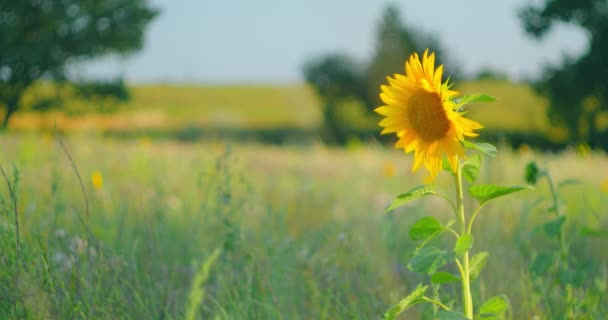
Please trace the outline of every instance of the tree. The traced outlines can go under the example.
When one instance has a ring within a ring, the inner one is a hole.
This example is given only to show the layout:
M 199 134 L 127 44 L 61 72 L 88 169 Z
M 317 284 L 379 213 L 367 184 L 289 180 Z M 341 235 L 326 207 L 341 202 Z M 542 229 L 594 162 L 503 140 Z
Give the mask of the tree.
M 586 142 L 593 147 L 598 146 L 602 143 L 601 134 L 597 125 L 598 116 L 608 109 L 608 65 L 605 60 L 608 55 L 608 2 L 604 0 L 547 0 L 541 7 L 531 6 L 522 9 L 519 14 L 527 33 L 541 39 L 551 28 L 555 22 L 562 22 L 577 25 L 583 28 L 587 34 L 589 41 L 589 48 L 587 52 L 578 58 L 565 60 L 561 66 L 548 68 L 537 84 L 538 90 L 550 99 L 550 106 L 548 115 L 552 122 L 569 128 L 571 139 L 580 142 Z
M 365 106 L 370 114 L 381 103 L 379 99 L 379 87 L 386 82 L 386 76 L 404 72 L 405 59 L 413 52 L 421 52 L 427 48 L 436 53 L 437 61 L 444 61 L 445 57 L 437 39 L 431 35 L 408 26 L 402 22 L 398 9 L 394 6 L 387 6 L 378 25 L 375 52 L 367 64 L 358 63 L 346 54 L 332 54 L 315 59 L 307 63 L 304 68 L 305 79 L 316 91 L 322 101 L 325 129 L 331 133 L 333 142 L 343 143 L 346 139 L 341 121 L 338 116 L 339 108 L 345 106 L 347 101 L 353 100 Z
M 445 61 L 445 55 L 437 38 L 423 31 L 407 25 L 403 22 L 397 7 L 393 5 L 389 5 L 384 11 L 382 18 L 379 22 L 377 29 L 375 51 L 369 64 L 366 69 L 367 99 L 366 103 L 371 111 L 381 103 L 378 92 L 380 86 L 386 83 L 386 76 L 404 72 L 404 67 L 405 59 L 414 52 L 422 53 L 426 48 L 435 53 L 437 61 L 441 63 Z
M 338 115 L 338 108 L 344 104 L 348 99 L 364 100 L 365 91 L 362 73 L 359 69 L 357 63 L 347 55 L 338 53 L 325 56 L 309 62 L 304 66 L 304 73 L 306 81 L 313 87 L 323 103 L 322 110 L 326 140 L 342 144 L 346 141 L 346 137 Z
M 147 0 L 0 0 L 0 107 L 4 107 L 4 115 L 1 125 L 3 129 L 8 125 L 10 117 L 19 110 L 24 92 L 39 80 L 44 79 L 65 83 L 70 81 L 65 69 L 72 63 L 102 56 L 110 53 L 125 54 L 131 53 L 142 48 L 144 29 L 159 12 L 147 5 Z M 105 85 L 101 84 L 79 85 L 73 86 L 77 90 L 83 89 L 82 96 L 118 94 L 117 99 L 124 99 L 124 90 L 113 85 L 122 85 L 122 80 Z

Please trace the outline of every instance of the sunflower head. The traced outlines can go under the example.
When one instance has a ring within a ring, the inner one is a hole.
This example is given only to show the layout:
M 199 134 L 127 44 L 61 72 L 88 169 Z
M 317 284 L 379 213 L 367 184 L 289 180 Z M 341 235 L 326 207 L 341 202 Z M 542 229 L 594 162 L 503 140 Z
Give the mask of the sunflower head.
M 447 159 L 453 171 L 455 171 L 460 157 L 464 157 L 464 150 L 461 142 L 465 136 L 473 137 L 478 135 L 473 131 L 483 127 L 479 123 L 463 117 L 461 113 L 456 110 L 458 106 L 452 99 L 460 93 L 451 89 L 447 81 L 442 84 L 443 64 L 435 69 L 435 53 L 428 54 L 428 48 L 424 53 L 421 61 L 417 53 L 413 53 L 405 63 L 405 74 L 395 74 L 393 78 L 387 77 L 389 85 L 381 85 L 380 99 L 386 104 L 374 110 L 385 117 L 378 123 L 383 129 L 381 134 L 395 133 L 398 138 L 395 148 L 402 148 L 408 153 L 414 151 L 415 157 L 413 171 L 418 170 L 422 164 L 428 171 L 430 175 L 428 181 L 433 181 L 442 168 L 441 162 L 443 158 Z

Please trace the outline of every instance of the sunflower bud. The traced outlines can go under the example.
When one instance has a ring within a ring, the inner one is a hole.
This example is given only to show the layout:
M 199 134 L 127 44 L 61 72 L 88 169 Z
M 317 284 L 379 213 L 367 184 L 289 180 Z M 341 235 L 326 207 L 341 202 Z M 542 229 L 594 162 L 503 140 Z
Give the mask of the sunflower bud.
M 539 177 L 539 173 L 540 171 L 537 165 L 533 160 L 526 165 L 525 172 L 525 179 L 528 184 L 535 185 Z

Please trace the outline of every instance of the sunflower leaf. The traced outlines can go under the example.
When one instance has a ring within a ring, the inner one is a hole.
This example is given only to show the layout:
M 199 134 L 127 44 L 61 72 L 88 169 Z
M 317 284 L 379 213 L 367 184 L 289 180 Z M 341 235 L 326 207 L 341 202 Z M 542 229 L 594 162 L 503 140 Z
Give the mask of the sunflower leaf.
M 454 275 L 448 272 L 442 271 L 441 271 L 434 273 L 431 277 L 431 282 L 435 284 L 444 284 L 454 282 L 458 282 L 461 280 L 460 277 Z
M 489 255 L 487 252 L 480 252 L 472 257 L 470 263 L 470 271 L 469 275 L 471 280 L 473 280 L 478 277 L 481 272 L 485 266 L 487 259 Z
M 484 185 L 476 185 L 469 188 L 469 192 L 473 197 L 477 199 L 480 204 L 484 204 L 493 199 L 516 192 L 523 190 L 530 189 L 534 188 L 531 186 L 503 186 L 491 185 L 488 184 Z
M 463 234 L 465 235 L 460 236 L 457 241 L 454 250 L 455 253 L 459 255 L 463 255 L 466 251 L 472 248 L 473 244 L 473 239 L 472 235 L 467 234 Z
M 560 189 L 567 186 L 580 184 L 582 183 L 581 180 L 577 179 L 567 179 L 559 183 L 558 188 L 559 189 Z
M 455 175 L 447 159 L 442 159 L 442 169 L 446 171 L 451 175 L 453 176 Z
M 509 301 L 507 297 L 503 295 L 498 295 L 500 296 L 495 296 L 486 300 L 482 306 L 480 307 L 479 312 L 480 319 L 489 320 L 498 320 L 504 313 L 507 309 L 509 305 Z
M 478 151 L 489 156 L 494 157 L 497 155 L 497 151 L 496 147 L 491 144 L 487 143 L 475 143 L 468 141 L 464 140 L 463 143 L 464 147 L 468 149 L 473 149 Z
M 411 293 L 396 304 L 387 311 L 384 315 L 383 320 L 394 320 L 400 314 L 412 306 L 419 303 L 425 301 L 422 298 L 428 288 L 428 284 L 424 286 L 420 284 Z
M 580 234 L 587 237 L 601 237 L 608 238 L 608 230 L 604 230 L 595 228 L 587 227 L 586 226 L 582 228 L 581 227 Z
M 422 185 L 412 189 L 406 193 L 399 195 L 386 209 L 383 213 L 386 213 L 409 202 L 414 200 L 425 196 L 438 194 L 430 186 L 426 185 Z
M 411 226 L 409 233 L 411 240 L 422 240 L 434 235 L 444 230 L 445 228 L 436 218 L 428 216 L 429 217 L 424 217 L 420 219 Z
M 450 220 L 445 226 L 441 226 L 441 229 L 435 230 L 435 232 L 430 233 L 426 235 L 427 236 L 421 238 L 422 240 L 419 245 L 415 248 L 413 254 L 416 255 L 432 240 L 444 231 L 449 228 L 454 224 L 456 220 Z M 414 226 L 410 229 L 410 235 L 411 237 L 412 230 Z M 416 231 L 414 233 L 418 233 L 421 231 Z
M 480 93 L 476 93 L 474 94 L 466 95 L 459 99 L 457 103 L 458 106 L 462 106 L 470 103 L 479 102 L 491 102 L 496 100 L 495 98 L 486 94 Z
M 433 274 L 439 269 L 448 263 L 454 260 L 455 256 L 454 256 L 453 252 L 447 252 L 443 250 L 436 247 L 425 247 L 418 252 L 415 256 L 411 258 L 407 266 L 409 270 L 418 273 Z
M 475 182 L 478 176 L 480 170 L 481 162 L 481 157 L 479 154 L 475 154 L 475 155 L 466 160 L 463 164 L 462 168 L 463 172 L 463 176 L 471 183 Z

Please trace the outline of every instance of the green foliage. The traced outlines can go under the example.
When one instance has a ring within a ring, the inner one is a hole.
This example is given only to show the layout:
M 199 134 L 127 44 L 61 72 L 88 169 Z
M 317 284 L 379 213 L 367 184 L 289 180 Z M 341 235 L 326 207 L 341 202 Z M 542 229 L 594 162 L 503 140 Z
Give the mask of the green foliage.
M 461 256 L 462 255 L 466 252 L 473 247 L 473 236 L 468 234 L 464 234 L 459 237 L 455 245 L 454 251 L 457 255 Z
M 315 90 L 321 101 L 325 131 L 325 141 L 343 144 L 348 140 L 345 134 L 346 119 L 339 117 L 339 109 L 350 107 L 344 101 L 354 100 L 365 107 L 367 118 L 375 118 L 370 112 L 381 104 L 378 94 L 378 90 L 382 84 L 386 84 L 386 76 L 404 72 L 404 59 L 414 52 L 422 53 L 426 48 L 435 53 L 437 62 L 446 63 L 446 54 L 435 37 L 420 30 L 410 27 L 403 23 L 397 7 L 390 5 L 385 9 L 377 27 L 375 50 L 367 65 L 357 62 L 347 54 L 337 53 L 321 56 L 313 59 L 306 63 L 303 68 L 304 78 Z M 453 76 L 458 70 L 451 70 Z
M 408 207 L 405 215 L 380 214 L 387 204 L 386 192 L 397 192 L 403 183 L 416 186 L 410 179 L 388 178 L 378 173 L 383 163 L 403 161 L 403 154 L 373 147 L 357 153 L 324 147 L 276 146 L 237 144 L 228 152 L 222 142 L 184 143 L 71 136 L 65 141 L 82 175 L 89 200 L 89 215 L 85 214 L 84 203 L 77 178 L 64 154 L 46 136 L 9 134 L 0 137 L 3 154 L 3 167 L 12 185 L 15 180 L 12 162 L 20 169 L 15 190 L 21 236 L 21 271 L 17 271 L 13 201 L 3 178 L 0 184 L 0 319 L 183 319 L 190 303 L 188 296 L 198 272 L 216 247 L 222 250 L 204 283 L 204 299 L 198 303 L 196 316 L 201 319 L 375 319 L 414 289 L 421 280 L 428 290 L 396 319 L 436 319 L 440 310 L 462 311 L 457 264 L 447 264 L 431 275 L 410 273 L 404 260 L 423 240 L 411 241 L 407 230 L 428 211 L 445 226 L 459 231 L 458 221 L 452 227 L 449 213 L 436 211 L 447 206 L 430 200 Z M 605 157 L 577 158 L 573 151 L 562 154 L 535 154 L 540 163 L 550 163 L 560 170 L 560 177 L 575 176 L 584 183 L 561 189 L 560 213 L 568 215 L 562 231 L 570 252 L 567 272 L 556 272 L 559 261 L 551 260 L 545 272 L 535 275 L 528 270 L 539 252 L 560 259 L 559 241 L 545 234 L 543 224 L 555 218 L 545 178 L 541 178 L 535 192 L 522 193 L 508 201 L 497 201 L 486 218 L 476 220 L 474 248 L 491 252 L 493 258 L 471 284 L 477 314 L 486 297 L 505 292 L 514 306 L 505 319 L 603 319 L 607 313 L 604 238 L 580 233 L 586 228 L 597 232 L 606 229 L 608 200 L 597 187 L 603 179 L 597 172 L 608 161 Z M 501 156 L 484 166 L 479 183 L 495 179 L 506 184 L 521 176 L 525 162 L 516 152 L 501 149 Z M 457 237 L 447 228 L 425 245 L 451 254 Z M 92 187 L 90 176 L 95 170 L 103 173 L 104 187 L 99 190 Z M 469 262 L 471 277 L 475 276 L 478 256 L 488 255 L 472 252 Z M 449 175 L 444 175 L 436 182 L 437 191 L 442 190 Z M 525 217 L 520 234 L 516 219 Z M 466 208 L 477 203 L 465 201 Z M 544 201 L 535 206 L 539 195 Z
M 425 185 L 420 186 L 416 187 L 406 193 L 400 195 L 385 209 L 385 213 L 386 213 L 396 208 L 404 205 L 414 200 L 430 195 L 437 195 L 437 193 L 433 190 L 431 186 Z
M 455 282 L 459 282 L 461 281 L 460 277 L 454 275 L 448 272 L 442 271 L 441 271 L 434 273 L 431 277 L 431 282 L 435 284 L 443 284 Z
M 142 48 L 144 29 L 157 14 L 156 10 L 150 8 L 145 0 L 91 0 L 41 1 L 29 0 L 17 1 L 3 0 L 1 5 L 4 17 L 0 26 L 0 45 L 2 52 L 0 59 L 0 104 L 6 109 L 1 127 L 6 127 L 12 114 L 21 107 L 21 99 L 25 91 L 38 80 L 44 78 L 65 82 L 69 80 L 66 73 L 66 66 L 70 61 L 88 59 L 112 53 L 126 54 Z M 112 83 L 107 85 L 87 86 L 82 88 L 85 95 L 90 95 L 93 90 L 97 96 L 116 95 L 119 99 L 125 95 L 121 90 L 116 91 Z
M 362 100 L 362 94 L 364 85 L 362 82 L 362 76 L 357 63 L 349 57 L 343 54 L 335 54 L 321 57 L 306 63 L 304 70 L 304 75 L 306 80 L 315 90 L 322 102 L 323 123 L 325 127 L 325 137 L 327 142 L 336 142 L 343 145 L 347 139 L 343 123 L 343 119 L 339 117 L 340 113 L 338 109 L 344 106 L 349 99 Z
M 510 194 L 516 192 L 528 189 L 534 189 L 530 186 L 501 186 L 486 184 L 481 185 L 477 185 L 473 186 L 469 189 L 469 193 L 476 199 L 477 199 L 480 204 L 484 204 L 488 202 L 493 199 Z
M 562 187 L 578 183 L 577 179 L 566 179 L 556 184 L 547 170 L 538 166 L 535 162 L 529 162 L 525 169 L 525 178 L 540 184 L 541 179 L 547 182 L 550 193 L 550 206 L 546 209 L 541 211 L 543 215 L 542 220 L 535 225 L 529 226 L 532 230 L 521 230 L 530 234 L 529 238 L 521 243 L 525 253 L 524 258 L 529 261 L 528 271 L 533 278 L 530 290 L 533 296 L 538 297 L 544 301 L 547 317 L 553 319 L 596 319 L 601 313 L 597 312 L 596 303 L 605 297 L 607 290 L 603 288 L 591 285 L 591 277 L 584 278 L 583 273 L 594 271 L 586 270 L 585 257 L 571 249 L 575 246 L 588 246 L 573 241 L 575 235 L 574 231 L 588 228 L 575 220 L 573 216 L 566 214 L 559 191 Z M 547 240 L 550 246 L 544 250 L 537 249 L 532 240 L 536 243 Z M 594 281 L 606 281 L 606 275 L 594 278 Z M 539 202 L 545 202 L 540 197 Z M 596 230 L 601 232 L 601 227 Z
M 410 260 L 408 264 L 408 268 L 413 272 L 424 273 L 430 275 L 435 273 L 438 269 L 442 267 L 446 264 L 453 261 L 453 253 L 445 251 L 436 247 L 424 247 L 415 254 Z
M 425 293 L 429 286 L 424 286 L 419 284 L 410 294 L 401 300 L 395 305 L 387 311 L 384 315 L 383 320 L 394 320 L 400 314 L 412 306 L 419 303 L 423 301 L 422 299 Z
M 195 320 L 196 318 L 197 309 L 201 302 L 204 297 L 205 291 L 202 287 L 207 280 L 208 279 L 211 267 L 215 262 L 222 252 L 218 249 L 215 249 L 213 252 L 201 266 L 199 270 L 196 274 L 193 280 L 192 285 L 188 297 L 188 303 L 185 314 L 185 320 Z
M 539 169 L 536 163 L 532 161 L 527 164 L 525 170 L 525 180 L 528 184 L 533 185 L 535 185 L 538 180 L 539 176 Z
M 471 280 L 473 280 L 477 278 L 486 265 L 487 259 L 490 255 L 486 252 L 479 252 L 471 258 L 470 265 L 470 276 Z
M 505 313 L 509 306 L 509 301 L 507 297 L 503 295 L 499 295 L 501 296 L 496 296 L 489 299 L 485 301 L 479 309 L 479 313 L 480 319 L 489 320 L 497 320 L 501 319 L 503 314 Z
M 574 1 L 570 0 L 560 0 L 556 1 L 544 1 L 541 5 L 528 5 L 518 13 L 526 31 L 537 38 L 545 36 L 555 23 L 569 23 L 580 27 L 585 30 L 589 40 L 588 51 L 578 57 L 564 60 L 561 65 L 547 68 L 543 76 L 537 83 L 537 89 L 551 101 L 548 113 L 549 118 L 556 124 L 564 126 L 569 129 L 571 142 L 586 142 L 592 147 L 599 147 L 608 148 L 605 137 L 608 133 L 605 128 L 598 128 L 597 121 L 600 115 L 605 114 L 608 110 L 608 93 L 605 89 L 605 85 L 608 81 L 608 70 L 604 59 L 608 54 L 608 43 L 605 39 L 605 35 L 608 31 L 608 4 L 603 0 Z
M 456 102 L 458 106 L 463 106 L 471 103 L 480 102 L 491 102 L 496 100 L 495 98 L 489 95 L 480 93 L 474 93 L 476 94 L 465 95 L 458 99 Z
M 462 173 L 465 178 L 470 183 L 474 183 L 477 178 L 480 170 L 481 162 L 481 155 L 479 154 L 475 154 L 464 162 L 462 165 Z
M 463 144 L 467 149 L 473 149 L 482 153 L 483 154 L 493 157 L 496 157 L 497 153 L 497 151 L 496 147 L 491 144 L 487 143 L 476 143 L 465 140 L 464 139 Z
M 559 238 L 563 225 L 566 221 L 566 216 L 560 216 L 548 222 L 546 222 L 543 226 L 543 228 L 548 236 L 555 238 Z
M 424 240 L 430 237 L 432 237 L 444 230 L 445 228 L 436 218 L 432 217 L 423 217 L 411 226 L 409 233 L 411 240 Z

